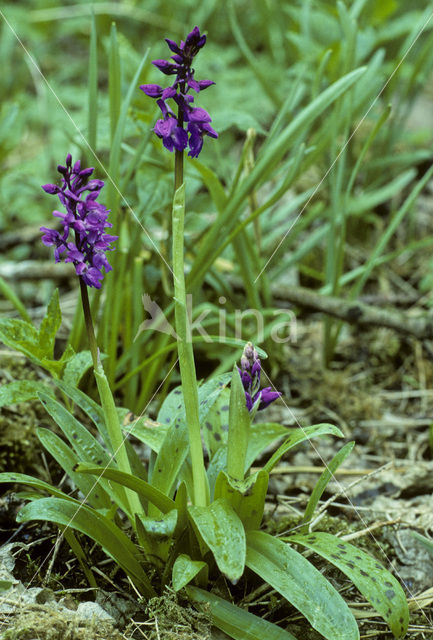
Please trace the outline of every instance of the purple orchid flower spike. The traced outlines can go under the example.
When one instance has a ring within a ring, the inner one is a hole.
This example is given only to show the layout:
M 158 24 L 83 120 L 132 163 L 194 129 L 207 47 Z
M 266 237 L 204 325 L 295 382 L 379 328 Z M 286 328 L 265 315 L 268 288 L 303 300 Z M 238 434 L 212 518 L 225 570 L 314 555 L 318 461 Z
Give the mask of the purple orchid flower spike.
M 267 407 L 279 397 L 281 396 L 281 392 L 273 391 L 270 386 L 260 390 L 260 386 L 261 364 L 258 355 L 251 342 L 248 342 L 245 347 L 241 359 L 241 365 L 238 369 L 245 393 L 246 405 L 250 412 L 258 402 L 258 410 L 262 410 Z
M 189 146 L 188 156 L 197 158 L 203 147 L 204 135 L 217 139 L 218 135 L 210 124 L 211 118 L 204 109 L 190 106 L 195 98 L 189 93 L 191 89 L 197 93 L 216 83 L 210 80 L 195 81 L 192 65 L 194 59 L 206 42 L 206 36 L 200 34 L 200 29 L 196 26 L 179 45 L 172 40 L 166 38 L 167 45 L 172 52 L 171 61 L 156 59 L 152 63 L 165 75 L 176 75 L 174 82 L 170 87 L 164 88 L 156 84 L 148 84 L 139 86 L 147 96 L 157 99 L 157 103 L 161 110 L 163 118 L 158 120 L 154 128 L 156 135 L 162 139 L 164 147 L 171 151 L 182 151 Z M 167 99 L 173 99 L 178 107 L 178 117 L 166 104 Z
M 109 211 L 97 199 L 104 184 L 103 180 L 89 179 L 95 169 L 91 168 L 81 169 L 80 160 L 72 166 L 72 155 L 68 154 L 66 160 L 66 166 L 59 165 L 57 169 L 62 177 L 62 185 L 48 184 L 43 186 L 44 191 L 57 196 L 67 212 L 53 211 L 53 216 L 60 219 L 63 229 L 63 234 L 56 230 L 44 227 L 39 228 L 44 234 L 41 241 L 47 246 L 53 246 L 55 261 L 59 262 L 65 252 L 64 261 L 73 263 L 77 274 L 87 286 L 100 288 L 103 277 L 102 268 L 106 272 L 110 271 L 111 267 L 106 257 L 105 252 L 115 250 L 110 244 L 118 238 L 105 232 L 106 228 L 112 227 L 111 223 L 107 222 Z M 73 240 L 69 239 L 71 229 L 73 233 Z

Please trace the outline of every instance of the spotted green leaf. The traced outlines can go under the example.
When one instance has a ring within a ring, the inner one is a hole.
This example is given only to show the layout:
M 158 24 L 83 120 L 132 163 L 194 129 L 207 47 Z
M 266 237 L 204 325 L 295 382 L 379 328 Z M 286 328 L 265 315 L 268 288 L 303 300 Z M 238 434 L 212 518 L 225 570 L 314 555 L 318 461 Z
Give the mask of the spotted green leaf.
M 199 572 L 207 566 L 204 561 L 192 560 L 188 554 L 180 554 L 175 560 L 172 571 L 172 577 L 173 587 L 175 591 L 178 591 L 191 582 L 196 577 Z
M 56 434 L 49 430 L 44 428 L 37 428 L 37 435 L 44 448 L 48 451 L 67 474 L 72 481 L 85 497 L 89 505 L 97 509 L 104 509 L 109 510 L 111 506 L 111 501 L 109 496 L 99 483 L 92 478 L 74 472 L 74 468 L 78 461 L 78 457 L 70 447 L 60 438 Z
M 232 508 L 221 498 L 204 507 L 190 505 L 188 510 L 192 523 L 207 546 L 211 551 L 220 570 L 231 582 L 236 583 L 242 575 L 245 567 L 245 556 L 246 550 L 244 529 L 241 521 Z
M 308 524 L 312 517 L 318 503 L 330 480 L 337 469 L 351 452 L 356 442 L 352 441 L 343 446 L 341 450 L 335 455 L 331 461 L 327 464 L 325 469 L 320 476 L 312 492 L 307 505 L 302 521 L 304 523 L 299 532 L 303 534 L 308 532 Z
M 231 505 L 243 523 L 245 530 L 258 529 L 261 523 L 263 515 L 269 477 L 268 473 L 264 469 L 260 471 L 242 481 L 236 481 L 223 471 L 218 476 L 215 487 L 214 499 L 223 498 Z
M 49 302 L 46 313 L 40 325 L 38 339 L 41 352 L 45 358 L 52 360 L 54 356 L 54 345 L 57 332 L 61 325 L 62 317 L 60 309 L 58 289 L 55 289 Z
M 88 349 L 77 353 L 68 361 L 63 372 L 63 379 L 66 384 L 76 387 L 83 376 L 92 365 L 92 360 L 91 353 Z
M 149 597 L 156 595 L 148 578 L 141 567 L 139 550 L 131 541 L 111 520 L 84 504 L 77 505 L 67 500 L 52 497 L 44 498 L 29 503 L 22 508 L 17 517 L 17 522 L 26 522 L 34 520 L 48 521 L 75 529 L 88 536 L 100 545 L 103 549 L 131 578 L 139 590 Z
M 313 550 L 345 573 L 380 615 L 387 623 L 396 638 L 400 638 L 404 636 L 407 630 L 409 618 L 408 605 L 402 588 L 396 579 L 379 563 L 367 553 L 331 534 L 323 532 L 314 532 L 310 534 L 290 536 L 289 540 Z
M 302 428 L 293 429 L 285 441 L 270 458 L 263 468 L 269 473 L 272 469 L 286 452 L 298 444 L 313 437 L 316 437 L 326 435 L 334 435 L 340 437 L 344 437 L 341 431 L 333 425 L 324 423 Z
M 252 531 L 247 533 L 247 548 L 246 565 L 275 589 L 301 612 L 308 620 L 312 626 L 328 640 L 359 640 L 359 632 L 355 619 L 345 601 L 326 578 L 305 558 L 289 545 L 270 535 L 259 531 Z
M 39 392 L 51 393 L 50 387 L 46 384 L 40 381 L 30 380 L 20 380 L 5 384 L 0 387 L 0 407 L 12 404 L 23 402 L 37 398 L 38 391 Z
M 291 633 L 266 620 L 255 615 L 219 597 L 214 594 L 192 586 L 186 586 L 187 592 L 194 602 L 206 604 L 210 609 L 213 624 L 218 628 L 236 640 L 297 640 Z

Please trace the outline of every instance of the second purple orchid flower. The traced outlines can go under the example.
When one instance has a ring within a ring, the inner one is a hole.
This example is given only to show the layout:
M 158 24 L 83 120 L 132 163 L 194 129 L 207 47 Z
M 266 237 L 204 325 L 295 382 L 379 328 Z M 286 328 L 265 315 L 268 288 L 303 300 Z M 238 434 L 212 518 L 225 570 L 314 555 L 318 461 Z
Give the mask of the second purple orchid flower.
M 281 396 L 281 392 L 273 391 L 271 387 L 260 389 L 261 363 L 257 353 L 250 341 L 245 346 L 241 360 L 241 367 L 238 368 L 245 394 L 247 410 L 251 411 L 258 401 L 258 410 L 262 410 L 269 406 L 274 401 Z
M 147 96 L 157 99 L 157 103 L 164 117 L 158 120 L 154 128 L 156 135 L 162 139 L 164 147 L 171 151 L 183 151 L 189 146 L 188 156 L 197 157 L 202 149 L 204 136 L 217 138 L 218 134 L 211 126 L 211 117 L 204 108 L 191 106 L 195 98 L 189 93 L 191 89 L 197 93 L 216 83 L 210 80 L 195 81 L 192 65 L 194 58 L 206 42 L 206 36 L 200 34 L 200 29 L 196 26 L 179 45 L 166 37 L 166 41 L 173 54 L 170 61 L 157 59 L 152 62 L 164 75 L 176 75 L 175 81 L 170 87 L 164 88 L 156 84 L 147 84 L 139 86 Z M 169 99 L 173 99 L 177 105 L 178 111 L 177 117 L 166 101 Z

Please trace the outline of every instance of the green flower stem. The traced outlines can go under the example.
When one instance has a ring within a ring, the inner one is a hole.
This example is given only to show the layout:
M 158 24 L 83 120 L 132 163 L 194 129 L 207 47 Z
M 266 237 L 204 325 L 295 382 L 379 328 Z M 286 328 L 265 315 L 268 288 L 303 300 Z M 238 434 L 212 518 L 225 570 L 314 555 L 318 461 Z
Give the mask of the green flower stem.
M 98 366 L 99 357 L 98 352 L 98 348 L 95 335 L 89 301 L 87 286 L 84 282 L 81 277 L 79 277 L 80 291 L 86 330 L 94 368 L 96 370 Z
M 85 322 L 94 369 L 94 373 L 97 385 L 106 425 L 111 445 L 119 470 L 123 471 L 130 474 L 132 473 L 118 416 L 112 393 L 99 358 L 99 353 L 95 336 L 89 302 L 87 287 L 81 278 L 79 278 L 82 304 Z M 125 490 L 126 500 L 130 507 L 131 514 L 138 513 L 142 513 L 143 510 L 137 494 L 130 490 Z
M 209 488 L 205 472 L 199 418 L 199 405 L 195 366 L 186 301 L 186 294 L 184 270 L 184 227 L 185 205 L 185 188 L 183 182 L 183 152 L 176 151 L 175 160 L 175 192 L 173 204 L 172 232 L 173 240 L 173 265 L 175 304 L 175 322 L 180 370 L 186 417 L 188 428 L 194 492 L 193 501 L 196 506 L 206 506 L 209 502 Z

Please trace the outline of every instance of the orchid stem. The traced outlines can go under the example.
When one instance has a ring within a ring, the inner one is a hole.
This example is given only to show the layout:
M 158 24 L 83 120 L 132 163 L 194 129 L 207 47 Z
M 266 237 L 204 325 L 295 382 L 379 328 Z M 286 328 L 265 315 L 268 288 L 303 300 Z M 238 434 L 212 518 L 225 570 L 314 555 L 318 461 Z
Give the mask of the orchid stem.
M 175 321 L 180 371 L 186 418 L 188 429 L 193 480 L 193 503 L 198 506 L 206 506 L 209 502 L 209 487 L 205 473 L 199 415 L 199 404 L 194 356 L 192 346 L 190 325 L 187 311 L 184 269 L 184 228 L 185 206 L 185 188 L 183 182 L 183 151 L 175 151 L 175 191 L 173 205 L 172 233 L 173 237 L 173 267 L 175 302 Z
M 94 373 L 105 420 L 105 422 L 111 445 L 119 470 L 131 474 L 132 473 L 120 424 L 113 396 L 100 359 L 94 329 L 90 308 L 87 286 L 79 276 L 81 297 L 85 322 L 94 369 Z M 129 507 L 131 514 L 138 513 L 142 513 L 143 510 L 137 494 L 130 490 L 121 489 L 120 495 L 124 497 Z

